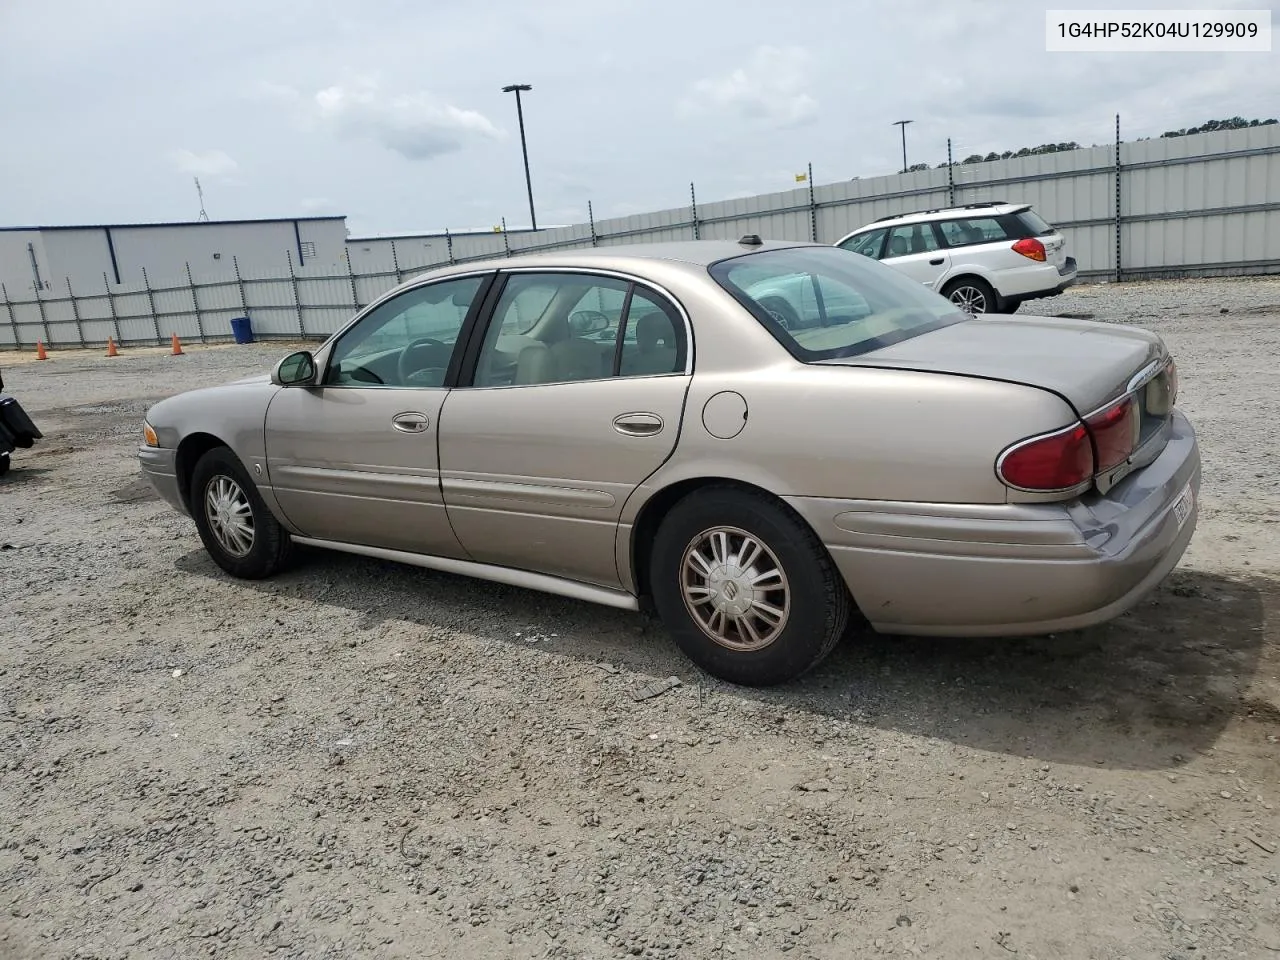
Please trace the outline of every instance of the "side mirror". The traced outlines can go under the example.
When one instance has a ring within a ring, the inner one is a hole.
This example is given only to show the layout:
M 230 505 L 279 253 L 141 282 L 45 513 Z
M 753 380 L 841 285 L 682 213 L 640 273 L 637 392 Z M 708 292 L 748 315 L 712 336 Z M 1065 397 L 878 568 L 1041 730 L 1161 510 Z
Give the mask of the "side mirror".
M 313 356 L 309 351 L 303 350 L 291 354 L 285 357 L 277 363 L 272 372 L 271 379 L 273 383 L 279 386 L 287 386 L 308 385 L 314 382 L 316 375 L 316 366 Z

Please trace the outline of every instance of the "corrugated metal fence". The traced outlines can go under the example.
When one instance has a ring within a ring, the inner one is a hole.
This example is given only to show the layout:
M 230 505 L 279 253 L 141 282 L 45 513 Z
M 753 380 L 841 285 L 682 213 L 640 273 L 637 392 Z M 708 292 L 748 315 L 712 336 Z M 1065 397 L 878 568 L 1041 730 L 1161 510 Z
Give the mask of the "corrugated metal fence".
M 309 338 L 331 334 L 358 309 L 406 278 L 435 266 L 523 252 L 674 239 L 733 239 L 751 232 L 766 238 L 835 242 L 852 229 L 887 214 L 986 200 L 1027 201 L 1064 232 L 1084 280 L 1280 272 L 1280 124 L 1238 130 L 1150 140 L 975 164 L 958 164 L 893 176 L 815 185 L 810 171 L 806 185 L 790 191 L 699 205 L 692 190 L 687 207 L 536 232 L 448 237 L 448 261 L 404 264 L 393 242 L 381 258 L 362 257 L 360 271 L 353 269 L 349 252 L 345 271 L 335 275 L 331 268 L 291 267 L 288 276 L 257 274 L 233 260 L 233 274 L 144 279 L 143 284 L 104 284 L 96 292 L 68 289 L 65 295 L 14 301 L 0 288 L 0 346 L 101 345 L 111 336 L 117 343 L 165 343 L 172 333 L 190 341 L 230 340 L 232 317 L 250 316 L 256 337 Z

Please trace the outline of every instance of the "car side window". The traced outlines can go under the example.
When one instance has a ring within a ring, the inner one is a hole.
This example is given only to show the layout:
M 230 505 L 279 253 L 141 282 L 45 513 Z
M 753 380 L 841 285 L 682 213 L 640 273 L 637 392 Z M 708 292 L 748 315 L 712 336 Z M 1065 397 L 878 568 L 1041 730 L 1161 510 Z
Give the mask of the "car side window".
M 879 260 L 884 239 L 888 231 L 888 228 L 879 228 L 847 239 L 840 246 L 844 249 L 870 257 Z
M 682 373 L 686 370 L 688 345 L 683 320 L 673 305 L 663 298 L 638 286 L 633 289 L 621 342 L 619 375 L 624 376 L 649 376 Z
M 411 289 L 381 304 L 344 333 L 333 348 L 324 379 L 327 386 L 442 387 L 462 326 L 485 278 L 467 277 L 440 281 Z
M 931 252 L 939 249 L 939 243 L 931 223 L 926 222 L 907 225 L 898 225 L 891 230 L 888 248 L 885 258 Z
M 533 274 L 517 273 L 508 277 L 478 355 L 473 383 L 477 387 L 526 386 L 679 372 L 684 370 L 687 348 L 683 324 L 675 307 L 656 294 L 621 279 L 580 273 Z M 541 291 L 542 305 L 538 318 L 531 323 L 512 324 L 508 319 L 516 304 L 532 290 Z
M 948 246 L 955 247 L 980 244 L 1010 239 L 1008 233 L 998 219 L 991 217 L 970 218 L 940 221 L 939 226 Z

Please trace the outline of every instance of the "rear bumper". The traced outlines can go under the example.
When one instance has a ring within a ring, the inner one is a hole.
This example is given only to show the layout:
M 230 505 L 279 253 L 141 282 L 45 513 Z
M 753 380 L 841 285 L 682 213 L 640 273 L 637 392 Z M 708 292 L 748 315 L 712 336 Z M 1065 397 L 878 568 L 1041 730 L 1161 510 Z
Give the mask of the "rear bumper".
M 961 636 L 1026 636 L 1082 628 L 1116 618 L 1138 602 L 1176 567 L 1193 535 L 1198 517 L 1200 466 L 1198 445 L 1191 424 L 1178 412 L 1167 447 L 1154 462 L 1126 478 L 1104 497 L 1095 494 L 1064 505 L 1036 504 L 971 505 L 791 499 L 819 533 L 865 617 L 878 632 L 901 634 Z
M 142 474 L 152 485 L 160 496 L 175 509 L 184 514 L 189 513 L 182 499 L 176 469 L 176 450 L 144 446 L 138 447 L 138 458 Z
M 1039 264 L 998 273 L 996 279 L 1000 295 L 1007 299 L 1029 300 L 1056 295 L 1074 284 L 1077 278 L 1077 268 L 1075 257 L 1067 257 L 1061 267 L 1049 263 Z

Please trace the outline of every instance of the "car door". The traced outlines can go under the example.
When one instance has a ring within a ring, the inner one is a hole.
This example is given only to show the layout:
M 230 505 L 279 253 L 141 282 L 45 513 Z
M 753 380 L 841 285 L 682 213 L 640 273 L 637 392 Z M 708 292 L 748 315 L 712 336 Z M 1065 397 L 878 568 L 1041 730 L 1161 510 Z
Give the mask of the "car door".
M 936 289 L 940 280 L 948 271 L 950 264 L 949 254 L 942 247 L 933 223 L 899 224 L 891 228 L 882 261 L 886 264 L 932 289 Z
M 615 550 L 619 515 L 629 495 L 671 455 L 676 443 L 691 373 L 689 333 L 683 313 L 669 296 L 650 286 L 627 278 L 586 271 L 504 271 L 503 287 L 483 337 L 474 335 L 459 386 L 446 398 L 440 424 L 440 464 L 444 499 L 453 528 L 471 559 L 612 587 L 620 586 Z
M 336 339 L 316 386 L 285 387 L 272 398 L 266 417 L 268 468 L 275 497 L 287 518 L 309 537 L 462 559 L 466 555 L 449 525 L 441 494 L 437 442 L 440 413 L 449 391 L 445 383 L 461 358 L 460 336 L 470 315 L 476 314 L 493 273 L 440 280 L 410 289 L 374 306 Z

